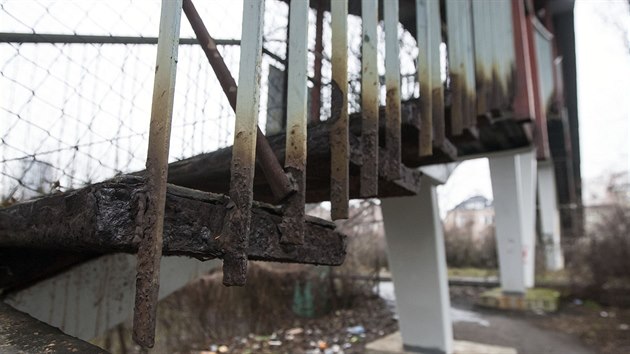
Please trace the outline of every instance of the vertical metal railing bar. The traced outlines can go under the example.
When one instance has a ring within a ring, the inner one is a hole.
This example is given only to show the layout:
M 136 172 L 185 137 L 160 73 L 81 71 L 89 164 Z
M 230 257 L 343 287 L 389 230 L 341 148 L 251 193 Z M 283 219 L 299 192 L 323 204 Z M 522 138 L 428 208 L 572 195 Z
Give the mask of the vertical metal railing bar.
M 247 256 L 246 252 L 251 220 L 251 209 L 253 197 L 253 183 L 255 167 L 258 109 L 259 111 L 259 91 L 260 83 L 264 0 L 259 1 L 246 1 L 243 5 L 243 17 L 239 79 L 239 87 L 237 94 L 234 142 L 232 152 L 231 175 L 229 194 L 231 201 L 225 218 L 221 235 L 225 250 L 223 272 L 223 283 L 228 286 L 240 286 L 245 284 L 247 271 Z
M 431 112 L 433 128 L 433 138 L 435 146 L 440 146 L 446 141 L 444 101 L 444 91 L 441 73 L 442 68 L 440 48 L 442 41 L 442 28 L 440 8 L 438 0 L 427 0 L 427 14 L 429 25 L 429 45 L 432 49 L 430 55 L 429 61 L 431 76 Z
M 315 36 L 314 61 L 314 67 L 313 86 L 311 94 L 311 111 L 310 118 L 311 122 L 320 122 L 322 79 L 323 46 L 323 23 L 324 13 L 323 0 L 318 1 L 315 28 Z
M 507 49 L 507 40 L 508 33 L 506 33 L 506 27 L 510 19 L 502 16 L 506 7 L 504 1 L 496 5 L 494 16 L 496 16 L 496 26 L 494 35 L 495 37 L 495 49 L 497 72 L 497 78 L 495 96 L 497 108 L 501 110 L 506 108 L 506 94 L 507 88 L 505 75 L 506 71 L 505 64 L 505 53 Z
M 304 240 L 304 231 L 307 151 L 307 76 L 308 64 L 308 19 L 309 7 L 307 1 L 295 1 L 291 3 L 289 14 L 289 28 L 288 45 L 289 49 L 287 61 L 287 85 L 286 96 L 287 106 L 286 111 L 287 117 L 285 159 L 285 169 L 297 187 L 297 192 L 288 198 L 282 222 L 280 226 L 282 233 L 281 242 L 287 244 L 302 244 Z
M 159 282 L 160 261 L 162 254 L 164 212 L 166 199 L 166 188 L 171 125 L 173 109 L 182 5 L 182 1 L 162 0 L 161 13 L 153 96 L 146 168 L 147 168 L 146 195 L 138 196 L 137 227 L 140 239 L 137 257 L 137 271 L 133 331 L 133 339 L 143 347 L 153 347 L 154 343 Z
M 429 25 L 429 8 L 434 0 L 416 0 L 416 21 L 418 50 L 417 67 L 418 80 L 419 84 L 420 112 L 421 125 L 419 135 L 419 156 L 430 156 L 433 152 L 433 126 L 432 113 L 431 71 L 430 62 L 433 50 L 439 50 L 439 46 L 435 48 L 431 46 L 432 29 Z
M 399 47 L 398 26 L 399 6 L 398 1 L 387 1 L 383 3 L 383 13 L 385 36 L 385 66 L 386 98 L 386 118 L 385 145 L 388 157 L 385 170 L 386 177 L 393 180 L 400 178 L 401 172 L 401 110 L 400 87 L 400 68 Z
M 331 158 L 331 184 L 330 189 L 331 197 L 331 218 L 335 220 L 348 218 L 349 200 L 349 129 L 348 106 L 348 31 L 347 27 L 348 7 L 347 0 L 331 1 L 331 15 L 332 49 L 331 57 L 332 67 L 332 83 L 331 116 L 332 122 L 330 130 Z
M 474 54 L 475 52 L 473 36 L 472 11 L 472 0 L 462 0 L 463 12 L 464 31 L 462 33 L 463 37 L 465 78 L 465 92 L 463 97 L 465 98 L 465 105 L 464 105 L 466 120 L 466 127 L 470 129 L 474 128 L 477 124 L 476 103 L 476 94 L 475 59 Z
M 460 0 L 446 0 L 446 14 L 448 34 L 448 43 L 449 71 L 451 83 L 451 102 L 450 119 L 451 129 L 450 134 L 457 137 L 463 133 L 464 120 L 463 115 L 463 100 L 462 93 L 464 73 L 463 70 L 463 58 L 461 44 L 461 33 L 462 29 L 461 22 L 461 11 Z
M 362 164 L 360 172 L 360 196 L 369 197 L 378 195 L 378 154 L 379 144 L 378 140 L 379 118 L 379 79 L 377 62 L 378 56 L 377 52 L 378 46 L 377 26 L 378 18 L 378 0 L 362 0 L 361 10 L 362 16 L 361 85 L 361 97 L 362 125 L 361 130 L 362 156 Z
M 217 48 L 217 44 L 208 32 L 201 18 L 195 8 L 191 0 L 183 0 L 183 9 L 196 35 L 200 45 L 213 69 L 226 96 L 232 108 L 236 111 L 238 86 L 232 76 L 230 71 Z M 295 192 L 295 188 L 282 168 L 262 131 L 257 127 L 256 150 L 256 157 L 275 198 L 279 202 L 285 199 L 290 195 Z
M 516 71 L 515 69 L 514 88 L 515 90 L 512 104 L 515 117 L 534 117 L 534 92 L 532 80 L 532 69 L 529 60 L 530 52 L 527 43 L 527 34 L 526 17 L 524 5 L 521 0 L 511 0 L 513 32 L 514 36 L 512 43 L 514 50 Z
M 503 3 L 503 11 L 501 17 L 505 23 L 505 31 L 504 41 L 505 55 L 505 67 L 504 71 L 506 76 L 506 90 L 505 105 L 507 108 L 511 108 L 511 104 L 514 96 L 515 84 L 515 68 L 516 64 L 515 61 L 514 30 L 514 24 L 512 18 L 512 2 L 508 1 Z
M 489 110 L 488 99 L 488 95 L 491 78 L 491 73 L 489 55 L 492 43 L 488 33 L 492 19 L 487 10 L 489 4 L 487 0 L 472 1 L 473 39 L 475 47 L 475 66 L 476 88 L 476 111 L 477 115 L 485 115 Z

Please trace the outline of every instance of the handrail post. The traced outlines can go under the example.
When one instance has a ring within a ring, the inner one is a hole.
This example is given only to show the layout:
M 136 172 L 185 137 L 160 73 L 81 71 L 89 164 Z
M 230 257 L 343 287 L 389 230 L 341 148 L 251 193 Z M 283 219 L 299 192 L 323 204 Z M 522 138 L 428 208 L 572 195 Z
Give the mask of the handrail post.
M 182 0 L 163 0 L 162 3 L 156 65 L 146 166 L 147 170 L 146 195 L 138 197 L 137 231 L 140 242 L 137 255 L 137 268 L 136 289 L 133 326 L 133 339 L 143 347 L 153 347 L 154 343 L 159 285 L 160 262 L 162 254 L 164 213 L 165 209 L 169 150 L 175 86 L 182 5 Z

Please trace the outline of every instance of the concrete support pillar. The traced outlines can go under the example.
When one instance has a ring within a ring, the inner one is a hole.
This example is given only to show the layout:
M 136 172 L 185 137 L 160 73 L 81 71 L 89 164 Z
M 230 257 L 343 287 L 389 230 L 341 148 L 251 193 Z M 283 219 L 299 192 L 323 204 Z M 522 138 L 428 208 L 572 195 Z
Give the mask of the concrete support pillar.
M 556 271 L 564 268 L 564 260 L 560 243 L 560 219 L 557 204 L 556 184 L 554 173 L 554 167 L 551 161 L 546 161 L 538 165 L 538 195 L 541 237 L 544 245 L 545 257 L 545 265 L 547 270 Z
M 513 293 L 524 293 L 526 289 L 534 286 L 535 258 L 535 206 L 536 164 L 535 152 L 533 150 L 524 153 L 491 157 L 489 161 L 493 190 L 494 200 L 496 235 L 498 248 L 501 285 L 504 292 Z
M 387 238 L 389 266 L 394 281 L 397 311 L 404 346 L 407 350 L 431 353 L 452 353 L 453 337 L 450 316 L 450 304 L 443 232 L 437 204 L 436 187 L 433 181 L 425 176 L 419 196 L 383 199 L 381 204 Z

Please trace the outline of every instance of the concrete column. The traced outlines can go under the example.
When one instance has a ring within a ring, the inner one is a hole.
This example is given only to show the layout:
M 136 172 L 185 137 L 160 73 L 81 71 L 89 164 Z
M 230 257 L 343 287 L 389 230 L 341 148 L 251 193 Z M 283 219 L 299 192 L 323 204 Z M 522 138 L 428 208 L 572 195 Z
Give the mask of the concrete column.
M 551 161 L 546 161 L 538 165 L 538 194 L 541 236 L 543 241 L 545 254 L 545 265 L 547 270 L 556 271 L 564 268 L 564 260 L 560 243 L 560 219 L 557 204 L 557 199 L 554 169 L 553 165 Z
M 535 152 L 531 151 L 512 155 L 502 155 L 489 158 L 489 162 L 494 196 L 495 221 L 496 235 L 498 248 L 501 285 L 504 292 L 517 293 L 524 293 L 526 289 L 534 286 L 535 256 L 535 199 L 536 165 Z
M 450 316 L 450 304 L 443 232 L 437 204 L 436 187 L 433 181 L 425 176 L 419 196 L 383 199 L 381 204 L 385 227 L 388 250 L 389 267 L 392 274 L 395 288 L 396 304 L 404 347 L 408 350 L 430 353 L 452 353 L 453 337 Z

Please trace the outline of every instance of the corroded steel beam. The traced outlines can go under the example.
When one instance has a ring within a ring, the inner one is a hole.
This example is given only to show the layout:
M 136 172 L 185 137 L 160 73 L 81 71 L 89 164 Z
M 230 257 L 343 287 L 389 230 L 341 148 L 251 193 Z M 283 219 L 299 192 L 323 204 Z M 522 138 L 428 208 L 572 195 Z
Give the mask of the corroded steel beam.
M 144 205 L 141 201 L 147 195 L 146 180 L 141 177 L 125 175 L 78 190 L 54 195 L 0 209 L 0 247 L 13 247 L 38 249 L 109 253 L 121 252 L 135 253 L 138 249 L 140 241 L 135 231 L 142 226 L 137 216 L 143 212 Z M 164 218 L 164 240 L 162 254 L 194 257 L 203 260 L 225 257 L 230 250 L 224 239 L 224 221 L 232 203 L 228 197 L 172 185 L 168 185 Z M 280 243 L 281 234 L 277 226 L 281 222 L 282 212 L 280 208 L 254 201 L 251 212 L 250 242 L 245 250 L 248 259 L 253 260 L 334 265 L 342 264 L 345 254 L 345 237 L 336 231 L 333 223 L 307 216 L 305 223 L 305 240 L 302 246 L 284 245 Z
M 214 39 L 210 36 L 201 18 L 191 0 L 183 0 L 183 9 L 208 60 L 211 65 L 228 100 L 233 110 L 236 110 L 238 86 L 232 76 L 230 71 L 217 48 L 217 44 Z M 284 172 L 278 160 L 274 157 L 273 152 L 265 136 L 260 129 L 257 129 L 256 136 L 256 158 L 260 165 L 270 187 L 275 196 L 276 201 L 282 201 L 296 190 L 288 177 Z
M 348 113 L 348 35 L 347 23 L 348 9 L 347 0 L 331 1 L 332 53 L 331 57 L 332 69 L 332 87 L 331 118 L 334 122 L 330 129 L 331 157 L 331 185 L 330 189 L 331 215 L 332 220 L 348 218 L 349 188 L 349 142 Z
M 386 118 L 385 147 L 388 152 L 388 157 L 386 175 L 390 179 L 394 180 L 400 177 L 401 161 L 401 109 L 400 86 L 400 61 L 399 57 L 398 16 L 399 8 L 398 1 L 387 1 L 383 3 L 383 10 L 385 37 L 385 70 L 386 92 Z
M 286 130 L 287 135 L 285 149 L 285 168 L 297 187 L 297 192 L 289 197 L 286 202 L 283 221 L 280 227 L 283 233 L 282 242 L 288 244 L 302 244 L 304 239 L 305 196 L 306 190 L 307 136 L 307 98 L 308 30 L 308 1 L 296 1 L 291 3 L 290 10 L 288 45 L 290 49 L 288 53 L 287 78 L 286 83 L 291 89 L 285 91 L 287 104 L 286 108 L 287 118 Z
M 160 264 L 162 253 L 163 224 L 166 193 L 169 148 L 177 63 L 182 4 L 181 0 L 177 1 L 163 0 L 162 2 L 152 106 L 146 167 L 147 167 L 147 192 L 138 202 L 142 207 L 137 216 L 139 225 L 135 235 L 141 240 L 137 255 L 138 261 L 137 266 L 136 291 L 133 324 L 133 339 L 143 347 L 153 347 L 155 333 Z
M 361 131 L 362 159 L 360 188 L 361 196 L 365 197 L 378 195 L 378 153 L 379 97 L 380 92 L 377 57 L 378 38 L 377 34 L 378 12 L 378 0 L 362 0 L 362 36 L 363 42 L 362 46 L 361 95 L 362 127 Z

